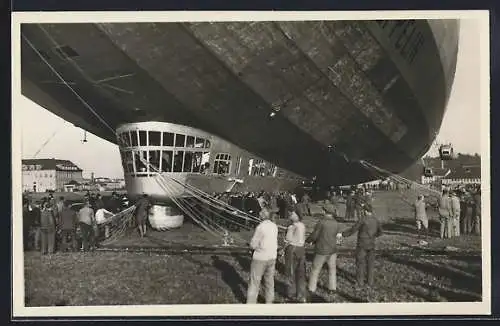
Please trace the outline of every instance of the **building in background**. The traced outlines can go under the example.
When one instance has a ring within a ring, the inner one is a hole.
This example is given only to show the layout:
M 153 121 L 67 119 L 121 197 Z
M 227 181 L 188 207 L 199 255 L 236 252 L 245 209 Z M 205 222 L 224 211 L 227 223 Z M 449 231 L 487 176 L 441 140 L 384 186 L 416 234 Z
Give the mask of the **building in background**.
M 463 165 L 465 166 L 458 167 L 452 170 L 451 173 L 442 179 L 442 183 L 447 186 L 468 185 L 481 185 L 481 169 L 480 165 Z
M 113 179 L 105 177 L 97 177 L 99 178 L 94 178 L 93 185 L 94 183 L 97 187 L 99 191 L 121 190 L 126 188 L 125 187 L 125 183 L 124 179 Z
M 66 190 L 64 186 L 72 181 L 80 182 L 83 181 L 82 169 L 72 162 L 68 160 L 50 159 L 26 159 L 22 161 L 22 176 L 23 192 L 35 192 L 58 191 L 62 191 Z
M 441 184 L 441 180 L 442 180 L 448 175 L 451 173 L 451 170 L 446 168 L 437 167 L 433 168 L 427 168 L 425 169 L 429 169 L 430 175 L 421 174 L 421 184 L 425 185 L 440 184 Z

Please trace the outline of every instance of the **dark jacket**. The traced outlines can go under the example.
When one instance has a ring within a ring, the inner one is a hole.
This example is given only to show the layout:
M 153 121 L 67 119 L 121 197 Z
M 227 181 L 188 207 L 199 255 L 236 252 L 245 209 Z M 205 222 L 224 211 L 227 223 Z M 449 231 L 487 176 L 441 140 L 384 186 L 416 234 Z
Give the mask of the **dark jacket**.
M 41 221 L 40 225 L 41 229 L 55 229 L 56 225 L 55 217 L 54 216 L 54 212 L 50 209 L 43 209 L 41 212 Z
M 296 211 L 298 215 L 302 217 L 307 216 L 309 212 L 308 213 L 308 208 L 306 204 L 302 202 L 296 205 Z
M 117 213 L 121 211 L 121 203 L 119 198 L 115 197 L 111 197 L 108 201 L 107 203 L 108 209 L 110 212 Z
M 317 223 L 314 230 L 309 236 L 306 241 L 315 243 L 315 253 L 321 255 L 329 255 L 333 254 L 337 252 L 336 236 L 339 232 L 339 225 L 337 221 L 333 218 L 329 218 L 325 217 L 321 221 Z
M 481 216 L 481 195 L 479 194 L 475 194 L 474 197 L 474 204 L 475 202 L 474 209 L 474 215 L 477 216 Z
M 40 209 L 34 206 L 31 206 L 31 210 L 29 210 L 27 205 L 26 204 L 23 208 L 23 225 L 26 227 L 36 227 L 40 226 L 40 216 L 41 214 Z
M 352 209 L 355 203 L 354 202 L 355 200 L 353 195 L 349 194 L 348 196 L 347 194 L 346 201 L 346 208 L 351 209 Z
M 148 198 L 146 197 L 141 197 L 136 203 L 137 208 L 136 209 L 136 216 L 147 216 L 148 212 L 148 210 L 151 204 Z
M 104 208 L 105 207 L 104 202 L 102 198 L 96 198 L 94 202 L 94 204 L 92 208 L 96 211 L 101 208 Z
M 382 234 L 382 229 L 381 224 L 373 214 L 367 215 L 361 219 L 354 225 L 349 229 L 341 233 L 343 237 L 348 237 L 358 231 L 357 247 L 369 250 L 375 248 L 375 239 Z
M 61 221 L 60 219 L 61 225 L 61 229 L 64 230 L 72 230 L 76 228 L 76 225 L 78 221 L 76 212 L 68 207 L 64 207 L 61 213 Z

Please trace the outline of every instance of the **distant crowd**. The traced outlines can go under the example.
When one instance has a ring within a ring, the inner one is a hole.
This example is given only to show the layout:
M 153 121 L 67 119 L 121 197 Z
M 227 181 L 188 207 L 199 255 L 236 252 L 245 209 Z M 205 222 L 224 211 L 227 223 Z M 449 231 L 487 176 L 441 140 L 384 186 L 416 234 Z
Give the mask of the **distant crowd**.
M 479 235 L 481 231 L 481 192 L 480 187 L 458 187 L 454 189 L 443 189 L 439 204 L 440 228 L 440 238 L 450 238 L 459 236 L 462 234 L 474 234 Z

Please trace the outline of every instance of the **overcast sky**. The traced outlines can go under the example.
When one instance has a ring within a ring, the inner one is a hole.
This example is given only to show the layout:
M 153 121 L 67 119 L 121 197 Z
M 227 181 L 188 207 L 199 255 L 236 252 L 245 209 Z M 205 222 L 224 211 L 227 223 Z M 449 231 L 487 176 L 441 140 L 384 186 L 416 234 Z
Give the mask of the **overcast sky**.
M 91 172 L 94 172 L 96 177 L 103 176 L 115 178 L 123 176 L 118 146 L 87 133 L 87 143 L 82 143 L 83 131 L 39 106 L 24 96 L 16 110 L 20 110 L 22 117 L 22 152 L 23 158 L 33 158 L 33 156 L 51 136 L 55 132 L 55 136 L 43 148 L 37 156 L 39 158 L 50 158 L 67 159 L 72 161 L 84 170 L 84 176 L 89 177 Z M 449 142 L 453 143 L 455 151 L 463 153 L 480 153 L 480 126 L 479 103 L 480 88 L 479 61 L 479 28 L 476 20 L 462 20 L 461 25 L 458 59 L 455 79 L 447 109 L 438 138 L 439 142 Z M 430 154 L 436 154 L 435 150 Z

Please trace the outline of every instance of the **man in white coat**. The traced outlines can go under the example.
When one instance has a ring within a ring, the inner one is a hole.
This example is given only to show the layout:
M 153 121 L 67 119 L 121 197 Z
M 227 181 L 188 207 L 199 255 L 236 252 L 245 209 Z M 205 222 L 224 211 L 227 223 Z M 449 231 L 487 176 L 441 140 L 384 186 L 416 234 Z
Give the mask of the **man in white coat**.
M 428 218 L 426 212 L 426 203 L 423 195 L 419 195 L 415 203 L 415 216 L 416 220 L 417 232 L 421 235 L 427 235 L 428 233 Z
M 275 268 L 278 246 L 278 227 L 271 219 L 271 214 L 266 208 L 260 212 L 260 216 L 263 221 L 257 227 L 250 243 L 250 247 L 254 250 L 250 270 L 250 279 L 247 294 L 247 304 L 253 304 L 257 303 L 257 299 L 259 292 L 262 278 L 264 278 L 265 302 L 270 305 L 274 300 L 274 282 Z
M 451 192 L 451 216 L 452 232 L 452 236 L 460 236 L 460 217 L 461 213 L 460 200 L 457 195 L 456 191 Z
M 95 216 L 96 222 L 99 228 L 104 228 L 104 238 L 108 238 L 109 237 L 110 227 L 109 223 L 106 223 L 108 219 L 114 215 L 113 213 L 109 211 L 104 208 L 99 208 L 96 213 Z

